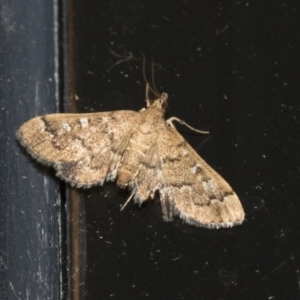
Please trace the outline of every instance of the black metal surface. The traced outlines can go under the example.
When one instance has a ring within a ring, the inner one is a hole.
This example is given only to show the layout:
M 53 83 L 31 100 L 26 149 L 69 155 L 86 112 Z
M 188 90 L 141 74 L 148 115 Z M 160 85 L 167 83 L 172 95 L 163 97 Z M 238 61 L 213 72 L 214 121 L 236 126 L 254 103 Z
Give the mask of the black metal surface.
M 239 1 L 222 3 L 218 1 L 128 1 L 93 2 L 75 1 L 74 6 L 74 56 L 76 83 L 75 89 L 79 111 L 102 111 L 124 109 L 140 110 L 144 105 L 145 86 L 142 75 L 141 53 L 145 54 L 149 64 L 152 59 L 157 63 L 155 81 L 159 91 L 169 93 L 170 98 L 168 115 L 180 117 L 196 128 L 210 131 L 209 138 L 189 132 L 185 137 L 207 162 L 223 175 L 240 196 L 246 212 L 246 221 L 242 226 L 223 230 L 210 230 L 184 225 L 180 220 L 170 223 L 163 223 L 159 200 L 152 202 L 140 209 L 130 203 L 122 213 L 119 209 L 129 195 L 119 191 L 114 184 L 81 192 L 86 207 L 87 249 L 86 280 L 81 286 L 85 299 L 295 299 L 300 297 L 299 282 L 299 171 L 299 74 L 298 28 L 295 24 L 300 16 L 298 8 L 290 2 L 275 1 L 262 5 L 260 1 Z M 190 130 L 178 126 L 184 133 Z M 130 51 L 135 59 L 130 59 Z
M 31 159 L 19 145 L 16 140 L 15 131 L 25 121 L 37 115 L 58 111 L 59 82 L 58 77 L 58 37 L 57 30 L 58 26 L 57 5 L 56 1 L 1 1 L 0 28 L 0 55 L 1 59 L 0 76 L 0 133 L 0 273 L 0 300 L 13 299 L 61 299 L 62 294 L 61 283 L 62 272 L 61 267 L 60 225 L 61 205 L 58 181 L 53 177 L 54 172 L 42 167 Z

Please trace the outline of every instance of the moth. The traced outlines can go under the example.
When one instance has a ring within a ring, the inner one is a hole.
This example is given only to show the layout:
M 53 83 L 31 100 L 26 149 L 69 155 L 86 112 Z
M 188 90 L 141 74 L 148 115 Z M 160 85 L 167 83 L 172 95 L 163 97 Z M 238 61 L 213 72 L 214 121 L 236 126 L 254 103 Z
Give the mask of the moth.
M 57 172 L 57 176 L 77 188 L 89 188 L 93 186 L 101 186 L 106 181 L 117 181 L 118 187 L 130 189 L 130 196 L 127 202 L 133 197 L 135 203 L 142 205 L 147 199 L 153 199 L 156 193 L 159 193 L 163 217 L 164 221 L 172 221 L 176 215 L 189 224 L 210 228 L 231 227 L 242 223 L 244 219 L 244 210 L 236 194 L 225 180 L 205 162 L 185 140 L 176 129 L 173 122 L 177 121 L 190 127 L 180 119 L 173 117 L 167 120 L 164 118 L 167 106 L 168 94 L 157 95 L 157 99 L 151 101 L 146 95 L 146 108 L 139 111 L 124 110 L 107 112 L 76 114 L 51 114 L 34 118 L 23 124 L 17 132 L 17 137 L 22 145 L 36 160 L 45 165 L 54 167 Z

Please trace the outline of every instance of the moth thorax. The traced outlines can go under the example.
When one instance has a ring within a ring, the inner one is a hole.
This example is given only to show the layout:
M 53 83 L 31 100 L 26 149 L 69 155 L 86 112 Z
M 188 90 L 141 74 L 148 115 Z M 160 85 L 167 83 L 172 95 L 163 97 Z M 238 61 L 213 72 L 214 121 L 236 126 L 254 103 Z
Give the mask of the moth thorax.
M 133 174 L 128 170 L 124 169 L 120 169 L 118 173 L 118 177 L 117 184 L 120 188 L 124 188 L 127 187 L 130 182 L 131 182 Z

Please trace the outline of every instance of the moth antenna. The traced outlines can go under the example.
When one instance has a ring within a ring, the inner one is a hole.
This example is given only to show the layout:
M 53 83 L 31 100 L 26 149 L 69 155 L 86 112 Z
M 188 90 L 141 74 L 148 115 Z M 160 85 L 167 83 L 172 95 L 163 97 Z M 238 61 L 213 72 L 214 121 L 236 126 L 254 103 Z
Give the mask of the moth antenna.
M 180 119 L 176 117 L 172 117 L 167 120 L 166 119 L 167 124 L 171 125 L 170 126 L 175 128 L 174 124 L 171 122 L 176 121 L 182 125 L 186 126 L 187 127 L 193 131 L 203 134 L 210 134 L 208 133 L 210 132 L 206 131 L 199 130 L 187 124 L 187 123 Z
M 150 83 L 146 82 L 146 91 L 145 98 L 147 106 L 148 107 L 149 107 L 151 103 L 149 97 L 149 87 L 150 89 L 149 84 Z
M 154 94 L 158 97 L 160 97 L 160 94 L 157 90 L 155 85 L 154 74 L 154 62 L 152 59 L 151 70 L 152 84 L 154 92 Z
M 143 77 L 147 87 L 147 83 L 149 85 L 146 75 L 145 69 L 146 59 L 144 54 L 142 54 L 143 58 Z
M 147 81 L 146 72 L 146 59 L 144 54 L 142 54 L 143 58 L 143 77 L 146 84 L 146 99 L 147 107 L 149 106 L 152 101 L 150 99 L 149 95 L 149 91 L 151 91 L 155 96 L 159 98 L 160 96 L 160 95 L 157 91 L 154 84 L 154 88 L 151 88 L 151 87 L 148 80 Z M 152 70 L 152 74 L 153 76 L 153 72 Z M 153 77 L 152 80 L 153 82 Z

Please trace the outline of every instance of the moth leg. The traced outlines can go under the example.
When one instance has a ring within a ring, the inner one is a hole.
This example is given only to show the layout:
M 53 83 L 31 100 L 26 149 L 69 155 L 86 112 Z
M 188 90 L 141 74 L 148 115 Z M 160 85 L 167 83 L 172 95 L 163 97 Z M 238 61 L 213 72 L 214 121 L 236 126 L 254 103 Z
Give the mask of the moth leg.
M 174 128 L 175 128 L 174 123 L 173 125 L 173 121 L 177 121 L 178 122 L 182 125 L 183 125 L 196 132 L 204 134 L 209 134 L 209 132 L 208 131 L 204 131 L 196 129 L 193 127 L 189 125 L 184 121 L 176 117 L 172 117 L 168 119 L 167 118 L 166 122 L 168 125 Z
M 132 193 L 123 205 L 120 210 L 121 211 L 124 209 L 133 197 L 134 195 L 134 193 Z

